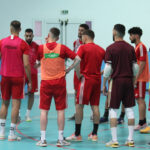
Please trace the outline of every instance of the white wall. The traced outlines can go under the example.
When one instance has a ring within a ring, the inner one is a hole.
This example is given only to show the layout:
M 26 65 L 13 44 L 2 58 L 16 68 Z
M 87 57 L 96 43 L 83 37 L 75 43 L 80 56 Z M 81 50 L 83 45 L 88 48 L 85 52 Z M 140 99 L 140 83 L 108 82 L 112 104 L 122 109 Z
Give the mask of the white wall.
M 16 19 L 20 20 L 22 23 L 22 28 L 23 30 L 27 27 L 32 27 L 33 19 L 37 19 L 64 18 L 64 17 L 69 18 L 84 19 L 89 20 L 93 20 L 93 29 L 96 33 L 96 43 L 101 44 L 105 49 L 112 41 L 112 36 L 111 34 L 114 23 L 122 23 L 126 25 L 127 29 L 133 26 L 139 26 L 143 29 L 144 33 L 142 39 L 145 44 L 149 47 L 150 39 L 149 37 L 150 33 L 150 28 L 149 30 L 150 24 L 149 18 L 150 12 L 150 0 L 95 0 L 91 1 L 87 0 L 0 0 L 0 16 L 1 20 L 0 27 L 1 31 L 0 32 L 0 38 L 6 37 L 9 33 L 9 24 L 11 20 Z M 60 11 L 64 9 L 69 9 L 69 14 L 66 16 L 61 15 Z M 125 38 L 128 42 L 128 33 Z M 24 36 L 22 31 L 21 36 Z
M 33 27 L 33 20 L 36 19 L 44 19 L 44 20 L 53 18 L 62 18 L 88 20 L 92 20 L 93 28 L 95 32 L 96 36 L 95 42 L 105 48 L 112 43 L 112 29 L 115 23 L 121 23 L 126 26 L 127 30 L 131 27 L 136 26 L 140 26 L 143 30 L 144 33 L 142 37 L 142 40 L 146 45 L 148 49 L 150 46 L 150 23 L 149 19 L 150 11 L 150 0 L 92 0 L 94 1 L 86 0 L 0 0 L 0 38 L 8 36 L 9 32 L 9 25 L 11 20 L 17 19 L 22 22 L 22 28 L 21 37 L 23 38 L 25 28 Z M 69 9 L 69 14 L 65 16 L 61 14 L 61 10 L 65 9 Z M 129 42 L 129 37 L 126 33 L 125 39 Z

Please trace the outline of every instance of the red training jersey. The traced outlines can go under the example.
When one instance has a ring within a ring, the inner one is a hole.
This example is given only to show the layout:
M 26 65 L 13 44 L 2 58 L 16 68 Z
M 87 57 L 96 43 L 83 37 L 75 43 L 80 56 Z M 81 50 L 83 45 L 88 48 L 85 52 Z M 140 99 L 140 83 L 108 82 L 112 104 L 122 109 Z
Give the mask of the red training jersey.
M 39 45 L 34 42 L 30 43 L 32 44 L 29 44 L 30 49 L 29 52 L 29 57 L 31 72 L 31 74 L 37 74 L 37 69 L 34 67 L 37 59 L 38 49 L 39 46 L 37 46 Z
M 101 69 L 102 61 L 104 60 L 105 56 L 105 50 L 101 47 L 93 43 L 87 43 L 89 44 L 82 45 L 80 46 L 78 51 L 77 54 L 81 59 L 80 67 L 80 71 L 85 77 L 86 78 L 90 78 L 101 79 Z
M 28 55 L 29 51 L 29 47 L 27 43 L 23 40 L 17 36 L 14 36 L 12 35 L 8 37 L 1 40 L 0 44 L 1 62 L 1 68 L 0 72 L 2 76 L 9 77 L 24 77 L 24 69 L 23 58 L 23 54 L 24 54 Z

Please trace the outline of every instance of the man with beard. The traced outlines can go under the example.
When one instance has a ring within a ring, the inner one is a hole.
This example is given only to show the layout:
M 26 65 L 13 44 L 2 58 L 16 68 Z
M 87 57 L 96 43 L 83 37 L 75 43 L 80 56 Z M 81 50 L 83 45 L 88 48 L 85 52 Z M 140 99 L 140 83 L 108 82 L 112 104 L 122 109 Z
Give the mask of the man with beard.
M 29 54 L 29 58 L 31 71 L 32 89 L 29 93 L 28 91 L 28 103 L 26 113 L 26 117 L 25 117 L 27 122 L 28 122 L 32 121 L 30 117 L 30 112 L 34 103 L 34 93 L 38 91 L 38 84 L 37 69 L 35 66 L 37 58 L 38 46 L 34 41 L 33 43 L 33 36 L 34 38 L 33 31 L 33 30 L 29 28 L 30 29 L 26 29 L 25 32 L 25 40 L 28 44 L 30 48 Z M 27 78 L 27 76 L 25 76 L 25 83 L 28 83 L 29 82 Z
M 149 80 L 149 69 L 148 60 L 148 56 L 147 52 L 146 47 L 141 41 L 140 39 L 142 35 L 142 29 L 138 27 L 134 27 L 130 29 L 129 28 L 128 34 L 129 32 L 130 36 L 131 43 L 134 43 L 136 47 L 135 46 L 135 51 L 137 60 L 139 67 L 139 71 L 137 75 L 136 74 L 136 79 L 134 84 L 135 86 L 135 97 L 137 101 L 139 108 L 139 122 L 137 126 L 135 126 L 135 130 L 139 130 L 145 128 L 147 126 L 146 119 L 146 105 L 145 100 L 146 84 Z
M 74 52 L 77 53 L 79 47 L 83 44 L 82 41 L 82 35 L 84 31 L 89 29 L 89 26 L 86 24 L 82 24 L 79 26 L 78 33 L 78 38 L 75 42 L 74 40 L 73 46 L 74 48 Z M 76 100 L 76 96 L 78 88 L 80 82 L 78 78 L 77 77 L 76 72 L 74 72 L 74 86 L 75 94 L 75 98 Z M 73 116 L 68 119 L 69 120 L 75 120 L 75 113 Z M 75 104 L 76 106 L 76 101 Z
M 134 91 L 133 80 L 136 75 L 138 71 L 138 66 L 136 62 L 136 57 L 135 52 L 133 47 L 123 40 L 123 38 L 125 34 L 125 26 L 121 24 L 116 24 L 113 29 L 113 39 L 115 42 L 109 46 L 106 50 L 105 61 L 104 76 L 103 89 L 103 93 L 106 94 L 106 84 L 107 80 L 111 77 L 111 79 L 109 85 L 109 89 L 110 99 L 109 108 L 110 124 L 111 128 L 112 140 L 105 145 L 108 147 L 119 147 L 119 144 L 117 138 L 117 112 L 120 106 L 121 101 L 122 102 L 125 108 L 125 112 L 127 116 L 128 120 L 128 124 L 129 134 L 127 141 L 126 140 L 125 145 L 130 147 L 134 147 L 133 132 L 134 134 L 134 113 L 133 108 L 135 105 Z

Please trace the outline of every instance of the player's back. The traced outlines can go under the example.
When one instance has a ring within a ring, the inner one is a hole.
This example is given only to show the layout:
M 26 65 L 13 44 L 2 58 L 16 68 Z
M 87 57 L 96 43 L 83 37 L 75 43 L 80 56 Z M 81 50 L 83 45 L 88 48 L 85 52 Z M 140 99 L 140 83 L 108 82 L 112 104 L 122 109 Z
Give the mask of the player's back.
M 132 67 L 132 63 L 136 61 L 136 58 L 134 49 L 131 45 L 124 41 L 118 41 L 114 43 L 108 47 L 106 51 L 106 55 L 105 60 L 106 62 L 109 61 L 112 63 L 112 70 L 113 68 L 112 78 L 125 77 L 133 77 Z
M 24 76 L 23 58 L 23 52 L 22 52 L 20 47 L 23 40 L 20 38 L 16 36 L 12 37 L 10 36 L 1 40 L 1 61 L 2 59 L 1 68 L 1 75 L 5 76 L 16 77 L 20 76 Z
M 104 61 L 105 54 L 105 50 L 99 46 L 93 43 L 87 43 L 89 44 L 82 45 L 81 48 L 83 52 L 81 64 L 81 73 L 88 77 L 98 78 L 102 77 L 100 75 L 100 71 L 102 63 L 103 59 Z

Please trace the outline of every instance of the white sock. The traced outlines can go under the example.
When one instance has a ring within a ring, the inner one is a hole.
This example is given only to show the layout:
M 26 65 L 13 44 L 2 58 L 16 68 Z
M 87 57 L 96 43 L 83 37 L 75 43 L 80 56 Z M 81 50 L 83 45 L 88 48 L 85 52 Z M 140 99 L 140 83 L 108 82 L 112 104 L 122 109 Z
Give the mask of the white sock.
M 46 131 L 41 131 L 41 139 L 42 141 L 46 140 Z
M 32 110 L 27 109 L 26 114 L 27 117 L 31 116 L 30 115 L 30 111 Z
M 11 122 L 10 131 L 9 135 L 11 136 L 15 135 L 15 132 L 16 124 L 12 123 Z
M 112 141 L 117 142 L 117 127 L 113 127 L 112 129 L 111 127 L 112 140 Z
M 0 133 L 3 134 L 5 133 L 5 127 L 6 119 L 0 119 Z
M 128 139 L 129 141 L 133 140 L 134 128 L 134 126 L 128 126 L 129 134 Z
M 63 130 L 59 130 L 58 138 L 61 142 L 64 138 L 63 135 Z

